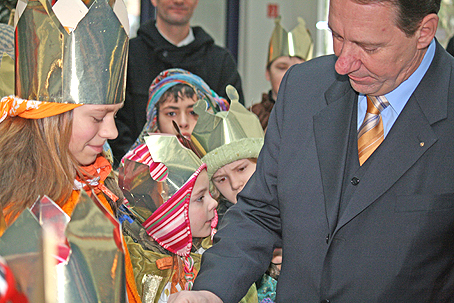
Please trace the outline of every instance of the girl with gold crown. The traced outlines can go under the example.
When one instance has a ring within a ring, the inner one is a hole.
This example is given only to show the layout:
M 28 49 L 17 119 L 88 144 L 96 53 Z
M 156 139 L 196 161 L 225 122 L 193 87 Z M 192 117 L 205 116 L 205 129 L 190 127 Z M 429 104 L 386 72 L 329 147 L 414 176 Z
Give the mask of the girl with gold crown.
M 265 76 L 267 81 L 271 83 L 271 88 L 268 93 L 263 93 L 261 102 L 255 104 L 249 109 L 258 116 L 264 131 L 266 129 L 271 111 L 274 106 L 277 96 L 280 84 L 284 75 L 290 67 L 296 64 L 302 63 L 311 59 L 313 50 L 313 42 L 309 31 L 303 18 L 298 17 L 298 24 L 293 30 L 289 31 L 285 30 L 280 23 L 282 17 L 275 18 L 275 27 L 270 38 Z
M 128 27 L 126 9 L 122 1 L 93 0 L 89 1 L 73 0 L 60 0 L 52 7 L 48 0 L 20 1 L 16 14 L 16 73 L 15 94 L 0 100 L 0 198 L 2 210 L 0 219 L 4 227 L 11 225 L 18 216 L 41 196 L 46 195 L 55 201 L 70 217 L 79 199 L 82 190 L 95 195 L 110 213 L 115 214 L 118 205 L 122 203 L 123 197 L 112 171 L 111 164 L 103 150 L 104 142 L 117 136 L 114 118 L 117 111 L 123 106 L 127 55 L 128 51 Z M 132 276 L 132 270 L 126 254 L 126 271 L 127 291 L 129 302 L 140 302 Z

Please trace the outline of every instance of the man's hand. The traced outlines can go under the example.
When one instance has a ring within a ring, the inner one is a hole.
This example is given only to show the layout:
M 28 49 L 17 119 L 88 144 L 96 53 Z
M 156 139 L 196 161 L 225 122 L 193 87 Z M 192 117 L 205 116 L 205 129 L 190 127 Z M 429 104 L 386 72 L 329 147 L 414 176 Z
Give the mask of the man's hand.
M 223 303 L 221 299 L 213 293 L 208 291 L 183 291 L 176 293 L 172 294 L 169 298 L 168 303 Z

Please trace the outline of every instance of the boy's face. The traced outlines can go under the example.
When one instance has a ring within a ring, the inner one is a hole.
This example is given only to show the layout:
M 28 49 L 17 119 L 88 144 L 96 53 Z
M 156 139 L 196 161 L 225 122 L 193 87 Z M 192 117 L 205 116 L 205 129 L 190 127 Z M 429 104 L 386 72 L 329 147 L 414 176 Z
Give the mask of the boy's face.
M 256 163 L 248 159 L 241 159 L 225 165 L 216 171 L 212 178 L 213 183 L 223 196 L 231 202 L 233 203 L 237 203 L 237 194 L 241 191 L 252 175 L 255 171 L 256 167 Z
M 109 139 L 114 139 L 119 135 L 115 123 L 114 118 L 119 109 L 123 106 L 123 102 L 119 104 L 107 105 L 92 105 L 88 104 L 78 107 L 73 110 L 73 122 L 72 133 L 69 145 L 69 150 L 81 166 L 91 165 L 95 161 L 97 156 L 102 152 L 104 143 Z
M 189 139 L 196 124 L 197 123 L 198 115 L 193 111 L 193 107 L 197 100 L 195 93 L 192 99 L 182 95 L 179 96 L 176 101 L 171 97 L 159 106 L 158 117 L 158 128 L 161 133 L 173 134 L 178 135 L 172 123 L 174 120 L 178 125 L 182 134 Z
M 211 233 L 211 226 L 212 222 L 215 217 L 215 210 L 218 204 L 217 201 L 212 198 L 209 191 L 209 179 L 206 170 L 202 170 L 196 180 L 191 194 L 189 208 L 189 218 L 192 236 L 195 237 L 208 237 Z

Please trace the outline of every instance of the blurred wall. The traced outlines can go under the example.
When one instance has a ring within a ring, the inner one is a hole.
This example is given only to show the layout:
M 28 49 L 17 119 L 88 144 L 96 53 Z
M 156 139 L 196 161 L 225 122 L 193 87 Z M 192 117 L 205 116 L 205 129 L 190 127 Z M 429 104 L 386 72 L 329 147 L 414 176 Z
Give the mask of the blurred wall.
M 261 101 L 261 94 L 269 90 L 270 86 L 265 77 L 266 61 L 269 40 L 274 26 L 274 19 L 267 16 L 267 9 L 269 4 L 277 5 L 278 9 L 278 13 L 282 16 L 281 24 L 288 30 L 292 30 L 297 24 L 297 17 L 300 16 L 304 18 L 314 40 L 317 41 L 316 24 L 320 14 L 318 6 L 318 2 L 324 2 L 321 0 L 240 0 L 239 44 L 238 55 L 238 69 L 242 79 L 245 98 L 245 104 L 248 106 Z M 191 21 L 191 25 L 200 25 L 213 37 L 218 45 L 225 46 L 226 14 L 226 0 L 199 0 L 199 4 Z M 314 54 L 317 54 L 317 43 L 314 48 Z

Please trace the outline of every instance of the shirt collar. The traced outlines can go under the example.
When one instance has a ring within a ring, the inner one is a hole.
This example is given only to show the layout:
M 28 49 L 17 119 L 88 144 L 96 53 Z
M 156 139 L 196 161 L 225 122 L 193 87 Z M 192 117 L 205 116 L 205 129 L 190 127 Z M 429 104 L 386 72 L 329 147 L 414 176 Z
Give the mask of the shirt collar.
M 181 47 L 187 45 L 191 43 L 195 40 L 195 36 L 194 36 L 192 28 L 189 28 L 189 32 L 187 36 L 181 41 L 177 44 L 175 44 L 168 39 L 157 27 L 158 32 L 162 35 L 161 36 L 164 38 L 170 43 L 178 47 Z
M 435 44 L 435 39 L 433 39 L 428 48 L 419 67 L 416 70 L 408 79 L 403 82 L 395 89 L 389 93 L 384 95 L 390 104 L 391 108 L 399 115 L 403 109 L 407 102 L 410 97 L 426 73 L 433 59 L 435 52 L 436 45 Z

